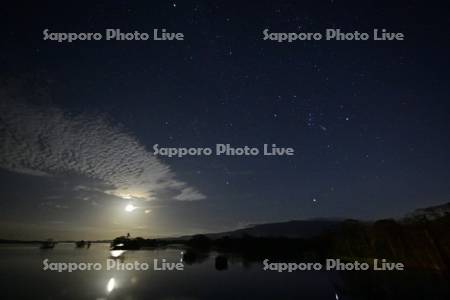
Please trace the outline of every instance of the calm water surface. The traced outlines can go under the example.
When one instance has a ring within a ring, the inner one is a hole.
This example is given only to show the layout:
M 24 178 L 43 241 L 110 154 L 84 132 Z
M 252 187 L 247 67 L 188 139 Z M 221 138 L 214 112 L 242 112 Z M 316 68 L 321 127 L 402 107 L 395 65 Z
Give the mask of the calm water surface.
M 189 265 L 185 264 L 184 271 L 157 271 L 153 270 L 141 271 L 106 270 L 106 261 L 109 257 L 109 244 L 93 244 L 90 249 L 75 249 L 74 244 L 59 244 L 52 250 L 41 250 L 37 245 L 0 245 L 0 285 L 3 299 L 328 299 L 332 300 L 341 299 L 450 299 L 449 286 L 448 281 L 440 275 L 422 272 L 373 273 L 367 272 L 306 272 L 282 273 L 262 271 L 262 263 L 245 263 L 239 260 L 230 261 L 227 270 L 218 271 L 215 267 L 214 253 L 202 262 Z M 153 266 L 153 259 L 165 259 L 169 262 L 180 262 L 181 250 L 175 249 L 154 250 L 128 251 L 125 255 L 123 263 L 146 262 Z M 104 268 L 100 271 L 77 271 L 70 273 L 43 270 L 43 262 L 46 258 L 51 262 L 100 262 Z

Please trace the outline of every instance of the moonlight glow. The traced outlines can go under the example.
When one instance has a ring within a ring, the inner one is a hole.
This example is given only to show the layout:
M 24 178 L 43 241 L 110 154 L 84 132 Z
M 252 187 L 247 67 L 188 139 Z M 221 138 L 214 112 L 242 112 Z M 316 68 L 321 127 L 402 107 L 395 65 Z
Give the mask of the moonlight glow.
M 137 207 L 132 204 L 128 204 L 127 206 L 126 204 L 125 210 L 126 212 L 130 212 L 134 211 Z

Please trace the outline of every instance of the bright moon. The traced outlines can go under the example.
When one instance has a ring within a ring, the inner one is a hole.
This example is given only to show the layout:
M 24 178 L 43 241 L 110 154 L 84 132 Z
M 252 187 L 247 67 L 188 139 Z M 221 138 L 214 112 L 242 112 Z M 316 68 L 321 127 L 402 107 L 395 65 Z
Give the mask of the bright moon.
M 125 211 L 130 212 L 134 211 L 136 208 L 134 205 L 130 204 L 129 204 L 125 207 Z

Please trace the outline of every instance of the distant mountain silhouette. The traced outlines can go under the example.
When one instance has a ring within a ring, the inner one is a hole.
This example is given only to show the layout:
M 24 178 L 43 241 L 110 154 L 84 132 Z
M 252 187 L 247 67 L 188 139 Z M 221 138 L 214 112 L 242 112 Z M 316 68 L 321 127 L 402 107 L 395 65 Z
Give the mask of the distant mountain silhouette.
M 449 204 L 434 207 L 417 210 L 413 216 L 400 219 L 383 219 L 370 222 L 347 219 L 348 220 L 306 220 L 254 225 L 241 229 L 226 232 L 207 234 L 200 234 L 170 239 L 151 239 L 123 237 L 116 238 L 112 243 L 112 247 L 120 246 L 126 249 L 135 249 L 166 247 L 175 244 L 182 247 L 186 250 L 183 259 L 188 263 L 193 263 L 204 260 L 210 253 L 217 252 L 224 256 L 216 260 L 216 269 L 225 270 L 227 266 L 227 256 L 232 255 L 239 257 L 248 262 L 255 262 L 265 258 L 284 260 L 307 260 L 322 261 L 328 258 L 338 258 L 344 261 L 353 261 L 358 260 L 371 261 L 375 258 L 382 258 L 394 262 L 400 262 L 411 269 L 425 269 L 443 272 L 450 270 L 450 215 L 446 209 Z
M 283 222 L 249 225 L 248 227 L 236 230 L 224 232 L 204 234 L 206 236 L 210 238 L 215 239 L 227 236 L 231 238 L 239 238 L 248 235 L 255 237 L 272 237 L 303 238 L 312 238 L 328 232 L 336 231 L 340 226 L 344 220 L 326 219 L 312 219 L 308 220 L 295 220 Z M 432 220 L 443 217 L 450 214 L 450 202 L 445 204 L 424 208 L 417 209 L 412 212 L 405 215 L 399 222 L 405 222 L 416 221 L 422 219 Z M 180 238 L 183 239 L 189 238 L 192 236 L 184 236 Z
M 443 217 L 449 214 L 450 214 L 450 202 L 447 203 L 430 207 L 417 209 L 413 211 L 413 212 L 406 215 L 405 220 L 406 221 L 416 220 L 420 219 L 435 220 L 435 219 Z
M 327 232 L 334 231 L 342 221 L 338 220 L 316 219 L 310 220 L 295 220 L 284 222 L 261 224 L 250 225 L 246 228 L 225 232 L 204 234 L 209 238 L 215 239 L 227 236 L 231 238 L 239 238 L 247 235 L 255 237 L 268 237 L 272 238 L 275 237 L 298 238 L 309 238 L 317 236 Z M 191 236 L 185 236 L 181 239 L 189 238 Z

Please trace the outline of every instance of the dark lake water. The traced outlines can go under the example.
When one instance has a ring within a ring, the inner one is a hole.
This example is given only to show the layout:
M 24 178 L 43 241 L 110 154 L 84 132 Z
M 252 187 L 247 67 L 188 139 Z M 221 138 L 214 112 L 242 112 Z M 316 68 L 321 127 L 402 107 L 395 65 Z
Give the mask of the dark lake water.
M 331 300 L 342 299 L 450 299 L 449 284 L 446 278 L 441 275 L 425 272 L 342 272 L 318 271 L 283 273 L 262 270 L 263 263 L 247 263 L 237 259 L 230 260 L 226 270 L 218 271 L 215 266 L 215 254 L 211 253 L 209 257 L 199 263 L 185 264 L 184 271 L 153 271 L 153 260 L 157 259 L 172 262 L 179 262 L 181 258 L 181 250 L 176 249 L 129 251 L 125 253 L 122 263 L 147 262 L 152 268 L 146 271 L 132 270 L 106 270 L 109 251 L 108 244 L 93 244 L 90 249 L 75 249 L 74 244 L 59 244 L 52 250 L 41 250 L 37 245 L 0 245 L 0 285 L 2 293 L 1 299 L 327 299 Z M 52 262 L 89 262 L 102 264 L 102 270 L 63 272 L 43 271 L 45 258 Z

